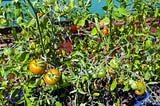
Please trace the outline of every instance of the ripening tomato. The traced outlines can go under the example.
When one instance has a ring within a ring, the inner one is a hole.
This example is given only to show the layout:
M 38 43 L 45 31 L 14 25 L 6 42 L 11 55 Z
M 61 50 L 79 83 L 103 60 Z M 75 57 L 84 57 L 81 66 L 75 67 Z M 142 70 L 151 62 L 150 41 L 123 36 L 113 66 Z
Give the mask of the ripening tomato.
M 135 94 L 140 96 L 144 94 L 145 92 L 145 86 L 144 82 L 143 82 L 140 80 L 136 81 L 133 81 L 131 84 L 131 88 L 134 90 Z
M 44 61 L 40 59 L 36 59 L 34 60 L 33 60 L 30 62 L 29 69 L 32 73 L 37 75 L 43 73 L 46 67 L 46 65 Z
M 145 92 L 145 90 L 143 89 L 138 89 L 140 90 L 135 90 L 135 94 L 139 96 L 142 96 Z
M 139 95 L 140 96 L 144 94 L 145 92 L 145 86 L 144 82 L 143 82 L 140 80 L 138 80 L 137 83 L 137 89 L 135 90 L 135 94 Z
M 37 16 L 42 17 L 43 15 L 43 13 L 37 13 Z
M 105 35 L 108 34 L 108 29 L 103 28 L 102 30 L 101 28 L 101 33 Z
M 117 83 L 118 85 L 122 84 L 122 80 L 121 79 L 117 79 Z
M 147 68 L 147 64 L 142 64 L 141 66 L 142 70 L 146 70 Z
M 45 83 L 47 83 L 49 85 L 53 85 L 59 82 L 59 81 L 61 77 L 61 73 L 57 70 L 53 68 L 51 69 L 45 74 L 43 78 L 44 78 Z
M 69 29 L 71 33 L 75 33 L 80 27 L 79 25 L 74 25 L 70 26 L 70 29 Z
M 109 66 L 108 69 L 108 73 L 112 76 L 110 77 L 115 77 L 115 73 L 113 69 L 111 69 L 113 68 Z

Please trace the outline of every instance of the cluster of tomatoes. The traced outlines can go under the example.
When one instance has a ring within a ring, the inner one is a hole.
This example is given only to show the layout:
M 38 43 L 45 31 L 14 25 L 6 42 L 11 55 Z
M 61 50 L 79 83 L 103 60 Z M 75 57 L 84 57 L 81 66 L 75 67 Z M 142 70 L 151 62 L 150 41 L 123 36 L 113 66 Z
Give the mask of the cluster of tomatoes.
M 46 84 L 50 85 L 54 85 L 58 83 L 59 82 L 61 78 L 61 74 L 58 70 L 54 68 L 48 69 L 48 70 L 46 73 L 45 71 L 47 67 L 47 64 L 45 63 L 46 62 L 40 59 L 34 59 L 36 60 L 32 60 L 29 65 L 29 69 L 33 74 L 38 75 L 43 74 L 43 78 Z
M 81 27 L 78 25 L 71 25 L 69 29 L 70 32 L 72 33 L 76 33 Z M 107 35 L 109 33 L 109 29 L 104 26 L 101 26 L 100 31 L 103 35 Z M 84 26 L 85 29 L 89 29 L 88 30 L 93 28 L 95 26 L 93 25 L 95 24 L 91 23 L 86 26 Z
M 131 87 L 134 91 L 135 94 L 141 96 L 145 93 L 145 87 L 146 89 L 145 84 L 142 80 L 138 80 L 136 81 L 131 82 Z

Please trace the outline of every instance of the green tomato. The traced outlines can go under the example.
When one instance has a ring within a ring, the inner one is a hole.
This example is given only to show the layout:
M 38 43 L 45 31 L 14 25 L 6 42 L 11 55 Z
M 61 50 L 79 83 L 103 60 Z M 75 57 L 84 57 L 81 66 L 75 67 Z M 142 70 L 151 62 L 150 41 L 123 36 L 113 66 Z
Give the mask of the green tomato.
M 136 81 L 133 81 L 131 85 L 131 88 L 134 90 L 138 88 L 137 83 Z
M 96 79 L 97 78 L 97 74 L 92 74 L 92 79 Z
M 100 70 L 102 71 L 98 72 L 98 78 L 104 78 L 106 75 L 106 71 L 104 70 Z
M 8 86 L 7 85 L 7 81 L 3 81 L 5 82 L 2 82 L 1 86 L 4 87 Z
M 145 49 L 147 49 L 151 47 L 152 45 L 152 41 L 150 40 L 146 40 L 145 45 Z
M 93 93 L 94 96 L 97 97 L 100 95 L 98 92 Z
M 111 59 L 109 64 L 110 64 L 111 67 L 115 69 L 119 69 L 118 59 L 116 58 L 112 58 L 114 59 Z

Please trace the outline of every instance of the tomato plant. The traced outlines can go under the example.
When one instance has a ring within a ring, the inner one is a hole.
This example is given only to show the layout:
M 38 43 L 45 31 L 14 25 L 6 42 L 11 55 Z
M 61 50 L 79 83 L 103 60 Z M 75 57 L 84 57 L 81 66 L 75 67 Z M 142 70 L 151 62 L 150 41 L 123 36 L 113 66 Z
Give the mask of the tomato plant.
M 2 29 L 5 31 L 0 30 L 0 77 L 0 105 L 30 105 L 56 105 L 58 106 L 65 105 L 81 106 L 86 105 L 101 106 L 105 105 L 110 106 L 114 105 L 116 106 L 124 104 L 130 106 L 134 104 L 134 94 L 137 96 L 143 97 L 145 92 L 149 92 L 151 96 L 157 97 L 156 93 L 159 88 L 159 68 L 160 70 L 159 61 L 160 56 L 159 53 L 160 49 L 159 42 L 160 29 L 159 28 L 159 4 L 158 0 L 148 1 L 139 1 L 139 2 L 123 0 L 96 0 L 98 1 L 90 0 L 44 0 L 42 3 L 37 0 L 26 0 L 22 1 L 14 0 L 13 2 L 0 7 L 0 28 L 8 27 L 17 25 L 17 27 Z M 100 3 L 104 4 L 101 11 L 105 14 L 95 13 L 91 12 L 92 6 L 96 5 Z M 20 95 L 18 91 L 24 91 L 22 96 L 18 96 Z M 55 69 L 51 67 L 57 67 Z M 140 79 L 141 81 L 135 80 Z

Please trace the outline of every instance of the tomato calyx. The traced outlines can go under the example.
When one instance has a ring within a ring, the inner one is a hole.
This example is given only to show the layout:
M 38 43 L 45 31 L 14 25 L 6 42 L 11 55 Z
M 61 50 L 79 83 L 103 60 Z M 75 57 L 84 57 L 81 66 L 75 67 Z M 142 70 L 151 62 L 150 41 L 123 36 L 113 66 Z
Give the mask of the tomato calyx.
M 57 76 L 54 72 L 50 71 L 48 73 L 48 78 L 49 76 L 51 80 L 59 81 L 59 76 Z
M 37 59 L 39 60 L 35 60 L 37 66 L 41 66 L 41 67 L 45 68 L 46 65 L 44 61 Z

